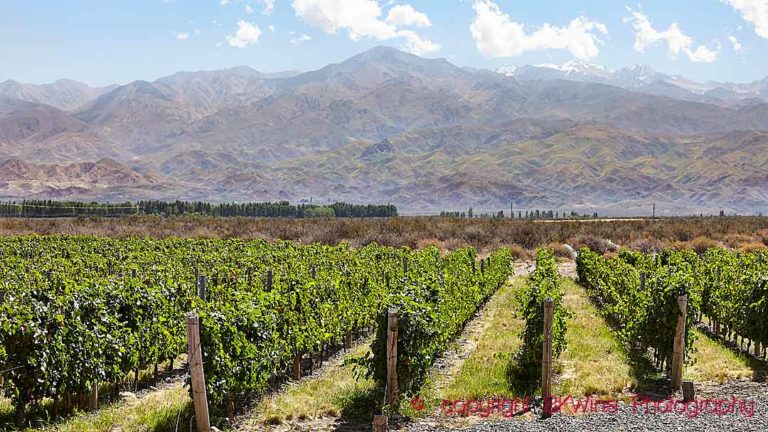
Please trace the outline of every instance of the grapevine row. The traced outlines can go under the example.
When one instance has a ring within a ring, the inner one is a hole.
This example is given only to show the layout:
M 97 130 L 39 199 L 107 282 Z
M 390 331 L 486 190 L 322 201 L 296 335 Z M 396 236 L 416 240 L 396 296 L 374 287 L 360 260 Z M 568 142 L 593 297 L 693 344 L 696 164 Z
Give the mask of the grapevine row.
M 658 367 L 671 364 L 677 322 L 680 315 L 677 298 L 682 295 L 688 295 L 684 348 L 686 360 L 693 347 L 695 318 L 700 304 L 692 262 L 697 258 L 692 252 L 665 251 L 658 256 L 650 256 L 635 252 L 624 251 L 616 258 L 606 258 L 583 247 L 577 258 L 577 269 L 579 281 L 598 304 L 602 312 L 615 327 L 621 340 L 629 347 L 644 352 L 651 348 Z
M 442 257 L 434 247 L 418 252 L 372 245 L 354 250 L 346 246 L 296 246 L 285 241 L 271 244 L 261 241 L 167 239 L 105 239 L 61 236 L 0 238 L 0 370 L 4 371 L 4 391 L 17 406 L 17 421 L 22 424 L 27 406 L 51 397 L 55 409 L 71 409 L 70 397 L 89 392 L 96 385 L 117 390 L 129 375 L 175 359 L 187 350 L 183 314 L 194 309 L 200 315 L 202 345 L 209 399 L 214 410 L 232 406 L 238 399 L 259 393 L 274 379 L 284 374 L 295 357 L 315 353 L 341 340 L 346 334 L 374 326 L 390 304 L 415 304 L 427 315 L 421 326 L 412 326 L 411 346 L 401 348 L 404 361 L 412 360 L 413 376 L 419 376 L 476 309 L 506 278 L 511 270 L 509 252 L 498 252 L 477 266 L 473 249 L 464 249 Z M 204 299 L 198 296 L 198 275 L 208 276 Z M 404 322 L 420 322 L 415 313 L 411 320 L 406 312 Z M 429 353 L 422 364 L 420 353 Z
M 436 250 L 432 250 L 429 258 L 413 268 L 401 281 L 401 289 L 390 292 L 386 303 L 388 308 L 380 310 L 376 337 L 371 347 L 371 355 L 363 362 L 368 368 L 368 376 L 374 378 L 383 388 L 387 377 L 386 357 L 387 329 L 387 309 L 391 308 L 397 311 L 399 322 L 397 328 L 397 385 L 401 396 L 417 395 L 427 377 L 430 368 L 477 310 L 513 273 L 509 249 L 500 249 L 486 259 L 480 261 L 480 268 L 476 267 L 475 249 L 465 248 L 441 258 Z
M 521 336 L 524 342 L 520 362 L 527 367 L 534 365 L 540 365 L 542 359 L 544 314 L 542 306 L 544 300 L 550 297 L 553 301 L 553 312 L 552 351 L 555 358 L 565 350 L 568 311 L 563 307 L 562 301 L 563 297 L 555 258 L 551 249 L 544 248 L 537 250 L 535 269 L 528 279 L 528 283 L 520 301 L 520 315 L 525 321 L 525 326 Z

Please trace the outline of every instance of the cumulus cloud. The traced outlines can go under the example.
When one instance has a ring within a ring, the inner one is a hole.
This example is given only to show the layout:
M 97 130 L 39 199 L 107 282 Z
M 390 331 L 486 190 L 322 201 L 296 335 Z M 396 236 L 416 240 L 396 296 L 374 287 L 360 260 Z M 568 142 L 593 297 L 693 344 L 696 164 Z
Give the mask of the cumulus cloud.
M 722 2 L 731 6 L 737 11 L 738 11 L 743 19 L 753 25 L 755 31 L 758 36 L 768 39 L 768 1 L 764 0 L 722 0 Z
M 735 52 L 739 52 L 743 51 L 743 47 L 737 37 L 733 35 L 728 35 L 728 40 L 730 41 Z
M 261 29 L 256 24 L 240 20 L 237 24 L 238 28 L 234 34 L 227 36 L 227 41 L 229 45 L 234 47 L 243 48 L 249 45 L 252 45 L 256 43 L 260 37 L 262 33 Z
M 389 40 L 397 38 L 406 39 L 404 49 L 415 54 L 421 55 L 439 50 L 440 46 L 436 43 L 423 38 L 414 31 L 399 29 L 400 24 L 395 24 L 381 19 L 382 11 L 377 0 L 293 0 L 292 5 L 297 18 L 308 25 L 318 28 L 329 34 L 335 34 L 341 31 L 346 31 L 349 38 L 354 41 L 369 38 L 380 40 Z M 417 21 L 423 24 L 425 19 L 429 21 L 428 17 L 409 6 L 416 14 L 423 15 L 423 19 L 409 16 L 410 21 Z M 396 11 L 396 16 L 403 13 Z
M 402 30 L 398 32 L 399 36 L 406 39 L 406 43 L 404 49 L 409 52 L 419 55 L 439 51 L 441 47 L 439 44 L 421 37 L 415 32 L 408 30 Z
M 475 16 L 470 28 L 472 36 L 479 51 L 486 57 L 503 57 L 518 56 L 527 51 L 533 51 L 551 49 L 566 49 L 575 57 L 582 60 L 588 60 L 596 56 L 599 52 L 598 46 L 601 42 L 600 36 L 608 33 L 607 28 L 604 24 L 581 17 L 574 18 L 566 27 L 559 27 L 545 24 L 539 28 L 527 32 L 524 24 L 513 21 L 511 17 L 502 11 L 497 4 L 489 0 L 476 0 L 473 5 Z
M 411 5 L 408 4 L 404 5 L 397 5 L 391 8 L 387 16 L 386 21 L 389 24 L 397 26 L 405 26 L 428 27 L 432 25 L 432 24 L 427 15 L 416 10 Z
M 660 31 L 655 29 L 647 16 L 640 11 L 635 11 L 630 8 L 627 8 L 630 13 L 630 17 L 625 18 L 623 22 L 631 24 L 635 31 L 635 36 L 634 49 L 639 52 L 643 52 L 650 46 L 659 42 L 663 42 L 667 44 L 667 50 L 671 56 L 676 57 L 682 52 L 693 62 L 714 62 L 717 56 L 717 52 L 711 50 L 705 46 L 701 45 L 694 48 L 694 43 L 692 39 L 681 31 L 678 24 L 674 21 L 666 30 Z

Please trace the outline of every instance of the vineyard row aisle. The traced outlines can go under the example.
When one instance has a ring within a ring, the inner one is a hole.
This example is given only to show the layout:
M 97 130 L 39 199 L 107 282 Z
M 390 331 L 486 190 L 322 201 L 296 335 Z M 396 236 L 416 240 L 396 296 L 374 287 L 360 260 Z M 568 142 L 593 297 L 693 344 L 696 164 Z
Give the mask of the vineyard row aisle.
M 577 431 L 601 430 L 627 424 L 627 430 L 641 430 L 669 424 L 669 430 L 678 430 L 679 425 L 666 419 L 622 418 L 625 412 L 613 419 L 602 416 L 596 418 L 594 427 L 590 427 L 588 417 L 559 414 L 547 421 L 540 421 L 538 415 L 527 414 L 511 419 L 447 416 L 439 412 L 439 400 L 471 399 L 491 396 L 518 397 L 513 383 L 507 381 L 506 367 L 511 360 L 509 354 L 521 346 L 519 336 L 524 323 L 514 317 L 515 299 L 524 288 L 525 278 L 518 276 L 494 296 L 469 329 L 483 328 L 482 333 L 473 332 L 471 345 L 474 349 L 460 364 L 458 373 L 436 379 L 442 384 L 435 393 L 425 397 L 432 412 L 403 427 L 400 431 L 423 432 L 445 430 L 484 431 L 548 430 L 555 428 Z M 662 391 L 663 381 L 661 374 L 640 359 L 631 358 L 587 296 L 585 290 L 574 281 L 576 275 L 574 262 L 558 263 L 558 270 L 563 280 L 564 304 L 573 313 L 568 319 L 568 347 L 557 362 L 554 394 L 580 397 L 588 394 L 628 401 L 634 393 L 651 394 Z M 764 407 L 768 388 L 764 383 L 750 382 L 750 378 L 765 375 L 759 364 L 739 355 L 697 331 L 695 350 L 696 361 L 685 368 L 685 379 L 696 382 L 697 393 L 704 397 L 732 396 L 751 397 L 758 396 Z M 527 274 L 532 267 L 531 263 L 517 263 L 516 275 Z M 761 430 L 756 423 L 744 430 Z M 712 424 L 708 430 L 720 430 L 720 425 Z

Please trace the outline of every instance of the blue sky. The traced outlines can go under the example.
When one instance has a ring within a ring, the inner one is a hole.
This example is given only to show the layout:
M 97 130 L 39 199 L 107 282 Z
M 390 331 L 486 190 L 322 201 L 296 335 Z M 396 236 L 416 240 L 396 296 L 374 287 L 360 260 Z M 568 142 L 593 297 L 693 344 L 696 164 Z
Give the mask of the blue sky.
M 378 45 L 394 46 L 428 57 L 443 57 L 459 65 L 493 69 L 508 65 L 555 63 L 577 60 L 618 68 L 634 64 L 646 64 L 663 72 L 681 74 L 693 79 L 744 82 L 768 76 L 768 0 L 692 0 L 627 2 L 612 0 L 529 1 L 517 0 L 134 0 L 0 0 L 0 81 L 8 79 L 34 83 L 50 82 L 60 78 L 71 78 L 95 85 L 129 82 L 138 79 L 150 80 L 182 70 L 209 70 L 244 65 L 266 72 L 315 69 Z

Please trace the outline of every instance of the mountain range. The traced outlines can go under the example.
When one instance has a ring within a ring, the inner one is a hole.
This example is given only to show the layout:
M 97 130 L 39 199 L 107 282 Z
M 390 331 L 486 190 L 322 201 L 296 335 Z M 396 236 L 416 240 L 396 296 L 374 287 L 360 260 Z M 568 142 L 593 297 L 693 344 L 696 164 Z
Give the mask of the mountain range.
M 47 86 L 0 82 L 0 199 L 45 198 L 116 201 L 146 199 L 226 201 L 303 200 L 394 203 L 406 214 L 459 209 L 557 209 L 610 214 L 644 214 L 654 202 L 662 215 L 725 211 L 761 213 L 768 202 L 768 79 L 745 84 L 697 82 L 636 66 L 617 71 L 581 63 L 512 67 L 492 71 L 458 67 L 443 59 L 427 59 L 382 46 L 315 71 L 264 74 L 243 66 L 219 71 L 181 72 L 160 79 L 98 88 L 63 79 Z
M 695 101 L 730 107 L 737 107 L 768 102 L 768 78 L 748 83 L 709 82 L 697 82 L 678 75 L 668 75 L 657 71 L 645 65 L 636 65 L 617 70 L 610 70 L 604 66 L 575 61 L 559 64 L 526 65 L 521 67 L 508 66 L 497 69 L 498 73 L 524 81 L 561 79 L 605 84 L 644 93 L 669 96 L 679 99 Z

